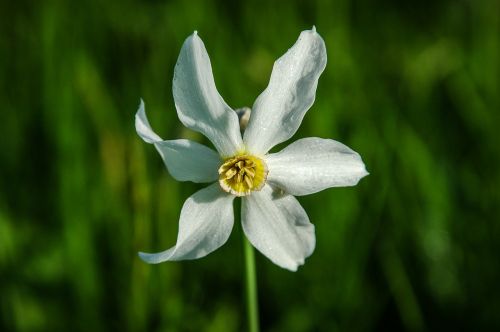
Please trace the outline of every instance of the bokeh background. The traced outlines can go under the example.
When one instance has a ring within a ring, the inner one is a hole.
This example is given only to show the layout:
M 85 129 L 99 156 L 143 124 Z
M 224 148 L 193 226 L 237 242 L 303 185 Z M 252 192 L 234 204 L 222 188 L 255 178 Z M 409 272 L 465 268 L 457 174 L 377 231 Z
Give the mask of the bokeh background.
M 161 251 L 175 244 L 179 214 L 183 201 L 201 186 L 176 182 L 167 172 L 155 148 L 141 141 L 134 131 L 134 114 L 142 96 L 154 128 L 165 140 L 183 137 L 207 143 L 203 137 L 182 127 L 176 116 L 171 90 L 174 65 L 184 39 L 197 29 L 209 52 L 218 89 L 231 107 L 250 106 L 268 82 L 273 62 L 295 42 L 300 32 L 314 25 L 325 40 L 329 59 L 318 86 L 316 101 L 294 138 L 317 136 L 338 139 L 361 154 L 371 174 L 354 187 L 330 189 L 314 195 L 299 198 L 317 229 L 317 250 L 295 274 L 279 268 L 257 253 L 261 325 L 264 331 L 500 331 L 500 171 L 500 118 L 500 2 L 471 0 L 413 1 L 382 0 L 288 1 L 68 1 L 0 1 L 0 331 L 243 331 L 246 323 L 243 290 L 243 260 L 240 225 L 235 228 L 228 244 L 202 260 L 149 266 L 138 259 L 136 251 Z

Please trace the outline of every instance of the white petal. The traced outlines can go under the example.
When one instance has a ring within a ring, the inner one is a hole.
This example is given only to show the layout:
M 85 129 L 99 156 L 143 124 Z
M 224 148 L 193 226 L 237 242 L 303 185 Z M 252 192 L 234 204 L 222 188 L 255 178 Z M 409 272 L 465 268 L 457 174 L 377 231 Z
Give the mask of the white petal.
M 155 143 L 155 145 L 166 165 L 170 174 L 178 181 L 190 181 L 198 183 L 203 183 L 212 182 L 218 180 L 218 169 L 221 163 L 220 157 L 216 152 L 201 144 L 185 139 L 178 139 L 159 142 Z
M 174 71 L 173 92 L 176 108 L 180 121 L 186 126 L 205 135 L 214 145 L 220 154 L 224 157 L 232 156 L 243 149 L 238 119 L 237 115 L 225 102 L 216 89 L 209 57 L 202 41 L 196 33 L 187 38 L 183 45 Z
M 244 141 L 250 153 L 265 155 L 273 146 L 290 138 L 297 130 L 305 114 L 314 102 L 318 80 L 326 65 L 327 58 L 325 45 L 323 40 L 314 29 L 301 32 L 297 42 L 280 58 L 275 62 L 268 87 L 258 98 L 253 106 L 250 121 L 244 135 Z
M 141 99 L 141 104 L 137 113 L 135 122 L 137 133 L 144 141 L 154 144 L 166 165 L 169 172 L 176 180 L 183 181 L 190 181 L 200 183 L 212 182 L 218 180 L 218 175 L 217 171 L 221 161 L 219 156 L 216 152 L 205 146 L 195 142 L 186 139 L 170 140 L 165 141 L 153 131 L 150 125 L 145 112 L 144 104 Z
M 314 250 L 315 246 L 315 240 L 314 225 L 311 224 L 306 213 L 297 200 L 292 196 L 273 193 L 272 188 L 266 185 L 261 191 L 257 191 L 242 199 L 242 223 L 244 232 L 252 244 L 256 248 L 278 266 L 294 271 L 296 271 L 298 266 L 303 264 L 306 257 L 310 256 Z
M 175 246 L 163 252 L 152 254 L 140 252 L 138 256 L 146 262 L 152 264 L 160 263 L 166 261 L 184 260 L 201 258 L 212 252 L 224 244 L 227 240 L 231 232 L 234 220 L 232 202 L 235 197 L 222 191 L 218 183 L 215 183 L 197 192 L 186 200 L 181 211 L 177 241 Z
M 269 171 L 267 180 L 269 184 L 281 188 L 286 192 L 293 195 L 305 195 L 313 193 L 332 187 L 352 186 L 357 184 L 360 179 L 368 174 L 359 154 L 343 144 L 334 140 L 317 138 L 305 138 L 296 141 L 278 153 L 268 155 L 266 161 Z
M 154 143 L 162 140 L 152 129 L 150 125 L 145 112 L 145 108 L 143 100 L 141 99 L 139 108 L 135 116 L 135 127 L 138 134 L 145 142 L 150 143 Z

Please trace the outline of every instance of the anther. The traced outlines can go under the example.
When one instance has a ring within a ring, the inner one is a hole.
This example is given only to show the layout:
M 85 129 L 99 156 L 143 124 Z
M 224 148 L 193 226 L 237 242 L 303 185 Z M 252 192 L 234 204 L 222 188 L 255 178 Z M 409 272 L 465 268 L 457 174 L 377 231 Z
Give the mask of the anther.
M 226 159 L 224 163 L 219 168 L 219 182 L 222 189 L 235 195 L 240 196 L 244 196 L 248 195 L 253 191 L 259 190 L 264 186 L 268 171 L 265 162 L 260 158 L 248 155 L 241 155 Z
M 234 168 L 232 168 L 228 170 L 225 173 L 226 180 L 227 179 L 231 179 L 237 172 L 238 171 Z
M 251 188 L 253 187 L 253 181 L 251 177 L 246 175 L 245 174 L 244 179 L 248 187 Z

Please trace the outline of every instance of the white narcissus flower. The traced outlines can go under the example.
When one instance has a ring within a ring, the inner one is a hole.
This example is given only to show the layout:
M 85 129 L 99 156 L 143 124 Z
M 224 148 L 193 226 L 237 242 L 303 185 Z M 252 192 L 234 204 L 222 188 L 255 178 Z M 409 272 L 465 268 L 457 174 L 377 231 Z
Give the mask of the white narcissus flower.
M 196 33 L 187 38 L 182 47 L 175 69 L 173 81 L 173 94 L 179 119 L 187 127 L 203 134 L 213 143 L 218 152 L 188 139 L 162 140 L 150 127 L 142 101 L 135 120 L 136 130 L 143 140 L 154 145 L 163 159 L 171 175 L 177 180 L 212 184 L 189 197 L 182 207 L 176 246 L 156 254 L 138 253 L 147 264 L 201 258 L 223 245 L 230 235 L 234 223 L 233 203 L 234 197 L 242 197 L 242 225 L 245 234 L 253 246 L 278 266 L 295 271 L 315 249 L 315 231 L 305 211 L 294 196 L 308 195 L 331 187 L 354 186 L 363 177 L 368 174 L 359 154 L 342 144 L 331 139 L 313 138 L 299 139 L 278 153 L 268 153 L 272 147 L 291 138 L 297 130 L 306 112 L 314 102 L 318 79 L 325 67 L 327 59 L 324 41 L 314 28 L 301 33 L 297 41 L 274 65 L 268 87 L 255 101 L 248 125 L 242 138 L 237 113 L 227 105 L 216 89 L 209 57 L 202 41 Z

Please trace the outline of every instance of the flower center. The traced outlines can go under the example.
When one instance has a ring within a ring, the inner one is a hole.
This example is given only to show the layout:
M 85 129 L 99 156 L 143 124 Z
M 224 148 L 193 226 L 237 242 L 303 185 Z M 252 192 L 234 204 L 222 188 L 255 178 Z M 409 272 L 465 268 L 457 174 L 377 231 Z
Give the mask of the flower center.
M 244 196 L 248 195 L 253 191 L 258 191 L 264 186 L 268 171 L 267 166 L 263 160 L 257 157 L 248 155 L 239 155 L 225 160 L 218 170 L 219 176 L 219 182 L 222 189 L 237 196 Z

